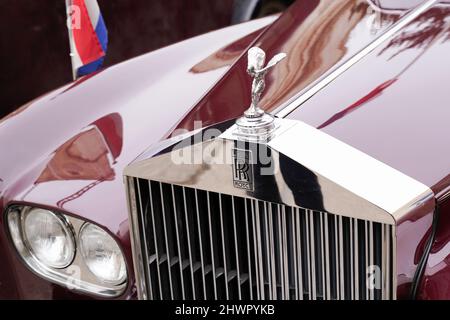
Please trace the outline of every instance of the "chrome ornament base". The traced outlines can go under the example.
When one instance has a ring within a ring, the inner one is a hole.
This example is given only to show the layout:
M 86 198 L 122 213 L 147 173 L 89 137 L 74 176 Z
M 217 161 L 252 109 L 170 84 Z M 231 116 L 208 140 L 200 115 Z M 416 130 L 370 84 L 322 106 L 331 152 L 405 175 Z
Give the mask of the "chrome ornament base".
M 259 141 L 268 142 L 271 138 L 276 128 L 275 118 L 269 114 L 264 113 L 262 116 L 255 118 L 245 116 L 240 118 L 236 122 L 236 128 L 233 134 L 245 140 L 258 142 Z

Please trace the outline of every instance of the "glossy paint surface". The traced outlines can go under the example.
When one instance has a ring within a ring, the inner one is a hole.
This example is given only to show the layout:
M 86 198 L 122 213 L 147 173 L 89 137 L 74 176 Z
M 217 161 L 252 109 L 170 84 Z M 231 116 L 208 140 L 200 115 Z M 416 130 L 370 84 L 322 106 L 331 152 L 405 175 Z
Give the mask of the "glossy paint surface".
M 440 207 L 440 213 L 439 224 L 434 244 L 430 253 L 427 263 L 421 287 L 419 289 L 419 299 L 435 299 L 450 300 L 450 201 L 446 200 Z
M 272 17 L 232 27 L 183 42 L 118 65 L 59 89 L 26 105 L 0 122 L 0 148 L 2 152 L 0 163 L 0 213 L 11 202 L 24 202 L 60 210 L 96 222 L 114 234 L 120 242 L 128 261 L 128 270 L 132 275 L 131 252 L 129 237 L 128 214 L 122 176 L 123 168 L 151 144 L 160 140 L 177 121 L 224 73 L 261 30 L 276 18 Z M 2 259 L 0 266 L 0 298 L 49 298 L 74 297 L 66 290 L 50 284 L 34 275 L 21 263 L 7 238 L 4 217 L 0 215 L 0 255 Z M 124 297 L 133 297 L 135 293 L 131 286 Z M 189 83 L 188 87 L 179 83 Z
M 271 71 L 266 78 L 266 87 L 261 100 L 260 106 L 267 111 L 272 111 L 331 69 L 347 60 L 387 30 L 390 26 L 401 18 L 403 12 L 390 15 L 380 14 L 373 10 L 366 0 L 347 0 L 343 1 L 323 0 L 312 0 L 308 1 L 298 1 L 291 6 L 255 43 L 267 53 L 267 60 L 275 54 L 281 52 L 287 52 L 287 58 Z M 248 107 L 250 103 L 251 79 L 246 72 L 247 59 L 243 56 L 228 73 L 186 116 L 177 127 L 191 129 L 194 121 L 201 120 L 207 125 L 239 117 Z

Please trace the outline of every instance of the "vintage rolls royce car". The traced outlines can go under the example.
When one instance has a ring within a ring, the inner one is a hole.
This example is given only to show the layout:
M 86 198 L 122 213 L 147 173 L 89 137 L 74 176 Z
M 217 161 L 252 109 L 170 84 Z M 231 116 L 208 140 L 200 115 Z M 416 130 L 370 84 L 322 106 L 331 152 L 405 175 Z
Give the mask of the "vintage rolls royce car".
M 450 164 L 446 148 L 450 144 L 448 84 L 450 80 L 450 5 L 448 1 L 420 0 L 298 0 L 280 17 L 269 17 L 215 31 L 130 60 L 67 85 L 29 103 L 0 121 L 0 298 L 43 299 L 78 298 L 123 299 L 450 299 Z

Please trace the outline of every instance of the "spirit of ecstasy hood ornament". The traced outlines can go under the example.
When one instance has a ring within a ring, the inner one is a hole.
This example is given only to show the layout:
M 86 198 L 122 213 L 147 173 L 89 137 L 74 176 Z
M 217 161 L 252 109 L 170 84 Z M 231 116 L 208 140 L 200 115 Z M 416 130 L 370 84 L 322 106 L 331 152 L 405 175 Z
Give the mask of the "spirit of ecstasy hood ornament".
M 249 109 L 244 112 L 244 116 L 237 120 L 237 130 L 236 134 L 244 137 L 250 140 L 267 140 L 270 136 L 271 132 L 275 129 L 274 119 L 271 115 L 267 114 L 258 106 L 261 94 L 265 87 L 265 76 L 268 71 L 286 57 L 286 53 L 280 53 L 274 56 L 264 68 L 264 66 L 266 55 L 264 51 L 257 47 L 251 47 L 248 52 L 248 64 L 247 71 L 250 76 L 253 77 L 252 90 L 252 101 Z

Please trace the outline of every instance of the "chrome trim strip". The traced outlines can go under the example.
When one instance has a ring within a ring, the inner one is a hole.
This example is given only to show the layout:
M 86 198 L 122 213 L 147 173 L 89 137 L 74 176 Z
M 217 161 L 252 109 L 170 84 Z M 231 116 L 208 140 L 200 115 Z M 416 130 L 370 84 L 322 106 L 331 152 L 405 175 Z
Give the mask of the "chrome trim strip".
M 311 280 L 312 286 L 311 290 L 312 294 L 312 298 L 313 300 L 317 300 L 316 276 L 316 272 L 315 259 L 316 261 L 315 252 L 315 239 L 314 220 L 313 213 L 311 210 L 307 210 L 307 213 L 309 217 L 310 239 L 310 243 L 311 247 L 310 247 L 311 269 Z
M 266 258 L 265 265 L 267 269 L 267 275 L 268 279 L 267 280 L 269 288 L 268 293 L 269 291 L 269 294 L 268 299 L 273 300 L 273 288 L 274 290 L 272 275 L 272 263 L 270 263 L 274 260 L 271 258 L 271 245 L 269 233 L 269 221 L 267 203 L 268 202 L 264 202 L 263 219 L 264 217 L 264 236 L 266 247 L 265 245 Z
M 386 300 L 386 291 L 387 293 L 386 286 L 386 258 L 385 260 L 386 254 L 386 246 L 385 231 L 386 225 L 382 225 L 381 228 L 381 245 L 382 243 L 381 254 L 382 260 L 381 265 L 382 283 L 381 294 L 382 296 L 382 300 Z
M 275 249 L 275 245 L 273 217 L 272 210 L 272 206 L 270 203 L 268 207 L 269 225 L 269 230 L 270 254 L 271 260 L 270 264 L 271 268 L 270 268 L 272 284 L 272 299 L 277 299 L 277 287 L 276 266 Z
M 146 276 L 146 281 L 149 287 L 149 290 L 148 290 L 150 298 L 151 299 L 153 300 L 153 291 L 150 274 L 150 263 L 147 258 L 149 252 L 148 247 L 147 241 L 143 241 L 144 252 L 146 252 L 147 256 L 143 257 L 144 267 L 147 271 Z M 140 185 L 138 181 L 137 182 L 137 186 L 139 205 L 139 209 L 141 218 L 140 222 L 144 223 L 144 213 L 141 196 Z M 145 227 L 141 230 L 144 239 L 148 239 L 146 232 Z
M 397 245 L 396 228 L 392 227 L 391 226 L 391 231 L 392 235 L 391 239 L 393 240 L 392 247 L 393 256 L 392 267 L 392 273 L 393 273 L 391 278 L 392 280 L 392 285 L 393 289 L 392 291 L 393 297 L 392 297 L 395 301 L 397 298 L 397 258 L 396 260 Z
M 265 298 L 264 273 L 263 264 L 262 243 L 261 234 L 261 223 L 260 218 L 259 201 L 255 200 L 256 229 L 257 241 L 258 259 L 257 261 L 259 270 L 260 292 L 260 299 L 262 300 L 266 299 Z
M 340 283 L 340 298 L 341 300 L 345 300 L 345 291 L 344 270 L 344 258 L 343 237 L 343 225 L 342 216 L 338 216 L 338 222 L 339 228 L 338 226 L 339 238 L 339 261 L 340 269 L 339 267 L 340 273 L 340 277 L 339 275 Z
M 196 300 L 195 281 L 194 277 L 193 262 L 191 248 L 191 242 L 190 237 L 191 237 L 189 225 L 189 220 L 187 206 L 186 200 L 185 187 L 182 187 L 183 195 L 184 208 L 186 227 L 186 236 L 188 244 L 188 250 L 189 260 L 191 275 L 191 282 L 192 288 L 193 300 Z
M 326 259 L 324 252 L 324 237 L 325 239 L 324 232 L 324 215 L 326 215 L 322 212 L 318 212 L 318 213 L 320 217 L 320 237 L 321 245 L 320 243 L 321 261 L 321 265 L 322 293 L 322 299 L 325 299 L 326 295 L 326 278 L 325 274 L 326 270 L 325 263 L 326 263 L 325 259 Z
M 166 257 L 168 272 L 169 283 L 170 287 L 171 299 L 174 300 L 173 289 L 171 271 L 171 260 L 169 248 L 167 232 L 166 221 L 163 192 L 162 183 L 159 183 L 160 191 L 161 202 L 162 204 L 161 208 L 163 219 L 163 226 L 165 239 L 166 253 Z
M 301 273 L 297 270 L 299 270 L 298 263 L 298 258 L 301 254 L 298 250 L 297 244 L 298 238 L 296 230 L 297 224 L 297 208 L 292 208 L 292 214 L 291 212 L 292 220 L 291 226 L 292 240 L 293 259 L 294 267 L 294 279 L 295 295 L 295 299 L 299 299 L 299 282 L 298 278 L 301 277 Z
M 359 251 L 358 244 L 359 239 L 358 228 L 358 221 L 359 220 L 355 219 L 354 223 L 355 247 L 354 268 L 355 280 L 354 278 L 355 284 L 355 300 L 359 300 L 359 294 L 360 290 L 359 283 L 359 262 L 358 264 L 359 258 L 359 254 L 358 249 Z
M 374 261 L 373 242 L 373 235 L 374 237 L 373 230 L 373 223 L 372 221 L 368 221 L 369 228 L 369 239 L 368 243 L 369 249 L 369 267 L 374 265 Z M 369 289 L 369 294 L 370 300 L 373 300 L 374 298 L 374 289 Z
M 185 297 L 184 277 L 183 274 L 183 258 L 181 254 L 181 245 L 179 232 L 178 225 L 179 218 L 178 217 L 178 213 L 173 185 L 171 185 L 172 201 L 174 213 L 174 221 L 176 237 L 177 242 L 178 262 L 180 273 L 182 298 L 184 301 Z
M 350 67 L 358 62 L 374 50 L 384 42 L 388 40 L 410 23 L 438 2 L 438 0 L 428 0 L 406 14 L 403 18 L 393 25 L 385 32 L 351 58 L 336 68 L 331 70 L 308 86 L 298 94 L 279 107 L 273 112 L 277 117 L 284 118 L 317 93 L 350 68 Z
M 353 278 L 354 272 L 354 250 L 353 231 L 353 218 L 350 218 L 350 224 L 349 228 L 350 234 L 350 272 L 351 278 L 350 276 L 351 288 L 351 292 L 350 299 L 354 300 L 355 295 L 355 291 L 354 286 L 355 285 L 354 280 L 354 276 Z
M 386 300 L 390 299 L 390 291 L 389 293 L 390 281 L 391 281 L 389 277 L 390 277 L 389 267 L 390 259 L 389 254 L 390 256 L 390 250 L 391 250 L 389 241 L 390 235 L 389 230 L 390 232 L 390 226 L 383 226 L 385 227 L 384 234 L 385 255 L 383 255 L 385 271 L 384 269 L 385 280 L 384 287 L 385 292 L 384 296 Z
M 278 259 L 280 271 L 280 275 L 281 293 L 281 299 L 284 300 L 286 299 L 285 295 L 284 282 L 284 276 L 283 255 L 283 249 L 282 242 L 283 244 L 282 235 L 282 228 L 281 223 L 282 225 L 281 218 L 281 205 L 277 204 L 277 220 L 278 232 L 279 252 Z
M 210 197 L 210 193 L 211 192 L 207 191 L 207 200 L 208 216 L 209 230 L 209 234 L 211 241 L 210 247 L 211 247 L 211 263 L 212 270 L 211 270 L 213 278 L 214 297 L 217 301 L 217 296 L 216 273 L 215 264 L 214 251 L 214 247 L 212 239 L 214 239 L 213 236 L 212 231 L 211 212 Z
M 199 233 L 200 256 L 201 262 L 202 276 L 203 288 L 204 298 L 206 301 L 207 297 L 206 284 L 205 269 L 202 238 L 202 230 L 200 221 L 199 204 L 198 197 L 198 193 L 197 189 L 194 189 L 195 193 L 195 200 L 196 210 L 197 222 Z
M 151 196 L 152 192 L 151 181 L 148 181 L 148 185 L 150 198 L 150 205 L 152 221 L 152 225 L 153 235 L 155 243 L 155 248 L 157 269 L 157 273 L 159 284 L 159 288 L 160 298 L 162 301 L 163 297 L 162 288 L 160 284 L 162 283 L 161 280 L 160 263 L 158 246 L 157 233 L 156 234 L 155 217 L 153 201 L 153 197 Z
M 335 271 L 336 287 L 336 299 L 339 300 L 341 299 L 340 278 L 340 267 L 341 267 L 339 255 L 339 231 L 338 220 L 338 216 L 334 216 L 334 228 L 335 232 L 334 236 L 335 248 L 335 263 L 336 267 Z
M 365 300 L 369 300 L 369 291 L 367 277 L 367 271 L 370 264 L 369 263 L 369 236 L 368 225 L 368 221 L 364 221 L 365 233 L 365 270 L 364 274 L 366 275 L 366 287 Z
M 255 280 L 257 291 L 257 298 L 258 300 L 262 299 L 261 296 L 259 268 L 259 247 L 256 232 L 257 227 L 256 226 L 256 219 L 255 215 L 254 202 L 256 200 L 252 200 L 251 203 L 251 215 L 252 219 L 253 235 L 253 243 L 255 244 L 254 249 L 255 274 Z
M 284 284 L 284 292 L 285 300 L 289 300 L 290 299 L 289 288 L 289 280 L 288 259 L 288 254 L 287 250 L 288 245 L 287 240 L 286 214 L 285 206 L 281 206 L 282 228 L 282 234 L 283 244 L 282 242 L 283 251 L 282 255 L 283 257 L 284 279 L 283 278 Z
M 223 221 L 222 197 L 222 194 L 219 193 L 219 210 L 220 228 L 222 244 L 222 245 L 223 267 L 224 271 L 225 293 L 226 291 L 226 300 L 229 300 L 228 279 L 227 260 L 225 243 L 225 239 Z M 213 240 L 213 238 L 210 239 Z
M 330 272 L 329 245 L 329 236 L 328 221 L 329 215 L 324 215 L 324 223 L 325 243 L 325 261 L 326 267 L 325 274 L 326 276 L 324 280 L 326 284 L 325 299 L 331 299 L 331 287 Z
M 299 299 L 303 300 L 304 299 L 303 294 L 304 289 L 303 286 L 302 255 L 301 237 L 300 216 L 300 210 L 299 208 L 295 208 L 296 216 L 296 232 L 297 250 L 297 259 L 299 279 L 299 288 L 300 292 L 299 295 Z
M 309 219 L 309 214 L 308 210 L 305 210 L 305 220 L 306 240 L 306 250 L 307 248 L 306 256 L 307 262 L 306 260 L 306 265 L 308 269 L 307 273 L 308 283 L 308 289 L 310 293 L 309 296 L 309 300 L 312 300 L 312 279 L 311 272 L 312 274 L 311 265 L 312 265 L 311 260 L 310 241 L 311 237 L 310 234 L 310 229 L 309 225 L 310 225 Z
M 236 216 L 235 209 L 234 196 L 231 197 L 232 201 L 232 210 L 233 226 L 234 238 L 235 250 L 236 262 L 237 280 L 238 286 L 237 284 L 238 292 L 238 298 L 241 299 L 241 279 L 240 266 L 238 248 L 237 232 L 236 227 Z
M 244 199 L 245 216 L 246 232 L 247 247 L 248 267 L 249 288 L 250 294 L 250 300 L 253 300 L 253 287 L 251 261 L 250 241 L 249 230 L 249 221 L 248 212 L 247 199 Z
M 129 196 L 127 198 L 130 216 L 130 237 L 132 244 L 132 253 L 136 286 L 139 299 L 147 299 L 147 288 L 144 277 L 145 277 L 143 257 L 142 255 L 141 240 L 140 242 L 141 237 L 140 233 L 139 222 L 137 215 L 136 194 L 134 189 L 133 180 L 136 178 L 129 177 L 125 179 L 125 184 L 126 190 Z

